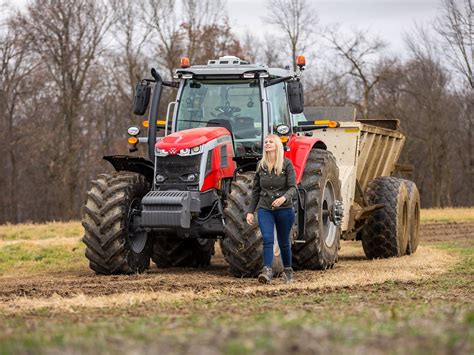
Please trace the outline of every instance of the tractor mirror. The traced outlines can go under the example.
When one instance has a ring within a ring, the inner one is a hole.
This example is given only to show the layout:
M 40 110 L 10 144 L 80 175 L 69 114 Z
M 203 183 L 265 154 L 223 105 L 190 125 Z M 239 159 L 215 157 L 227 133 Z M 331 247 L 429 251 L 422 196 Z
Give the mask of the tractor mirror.
M 287 83 L 288 102 L 289 100 L 290 112 L 293 114 L 299 114 L 303 112 L 304 106 L 304 92 L 302 84 L 300 81 L 291 81 Z
M 151 88 L 148 83 L 149 82 L 141 82 L 137 84 L 133 103 L 133 113 L 140 116 L 144 115 L 147 109 L 150 99 Z

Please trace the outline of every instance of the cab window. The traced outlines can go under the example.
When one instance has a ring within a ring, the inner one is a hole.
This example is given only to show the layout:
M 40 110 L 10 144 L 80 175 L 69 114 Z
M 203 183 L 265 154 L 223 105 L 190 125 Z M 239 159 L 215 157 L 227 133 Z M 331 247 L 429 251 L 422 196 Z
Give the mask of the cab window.
M 267 97 L 271 104 L 271 122 L 274 132 L 278 125 L 283 124 L 289 124 L 289 111 L 285 86 L 284 82 L 267 87 Z

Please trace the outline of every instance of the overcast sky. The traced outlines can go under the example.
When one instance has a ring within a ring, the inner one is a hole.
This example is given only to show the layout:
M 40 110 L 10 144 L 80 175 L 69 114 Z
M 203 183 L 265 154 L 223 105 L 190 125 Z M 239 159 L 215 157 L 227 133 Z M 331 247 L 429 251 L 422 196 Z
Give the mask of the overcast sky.
M 352 28 L 369 29 L 370 33 L 376 34 L 390 44 L 389 50 L 393 52 L 399 52 L 404 50 L 403 37 L 404 32 L 410 31 L 413 27 L 415 22 L 419 24 L 426 24 L 432 21 L 439 13 L 440 5 L 440 0 L 333 0 L 329 1 L 313 0 L 308 0 L 315 10 L 320 24 L 325 25 L 337 22 L 348 29 Z M 228 0 L 228 13 L 232 26 L 237 33 L 242 34 L 248 31 L 260 33 L 272 30 L 260 19 L 267 11 L 267 0 Z
M 370 33 L 376 34 L 389 43 L 391 52 L 399 53 L 404 51 L 403 37 L 404 33 L 413 29 L 415 21 L 420 24 L 426 24 L 433 20 L 439 12 L 441 0 L 307 0 L 312 5 L 321 25 L 326 25 L 337 22 L 348 29 L 352 27 L 363 29 L 369 29 Z M 263 22 L 262 18 L 267 12 L 267 0 L 227 0 L 227 10 L 231 26 L 237 34 L 244 35 L 247 30 L 256 35 L 261 35 L 265 32 L 269 32 L 273 29 Z M 16 7 L 24 7 L 28 0 L 2 0 Z

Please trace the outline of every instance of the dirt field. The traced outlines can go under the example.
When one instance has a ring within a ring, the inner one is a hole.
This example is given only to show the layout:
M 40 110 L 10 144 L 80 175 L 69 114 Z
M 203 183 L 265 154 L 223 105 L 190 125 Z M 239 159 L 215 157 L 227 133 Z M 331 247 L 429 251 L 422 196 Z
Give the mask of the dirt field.
M 253 279 L 237 279 L 230 276 L 219 249 L 210 267 L 203 269 L 158 269 L 154 266 L 144 275 L 96 277 L 89 269 L 83 254 L 84 248 L 77 233 L 81 233 L 80 227 L 73 225 L 61 237 L 61 230 L 50 232 L 51 237 L 43 238 L 45 234 L 0 232 L 0 353 L 36 352 L 53 353 L 61 352 L 192 353 L 262 353 L 295 351 L 302 353 L 344 352 L 445 353 L 473 353 L 474 322 L 473 274 L 474 222 L 457 223 L 431 223 L 422 225 L 422 244 L 415 255 L 383 260 L 366 260 L 359 242 L 343 242 L 337 267 L 326 272 L 308 271 L 297 272 L 295 284 L 285 285 L 277 280 L 272 286 L 260 285 Z

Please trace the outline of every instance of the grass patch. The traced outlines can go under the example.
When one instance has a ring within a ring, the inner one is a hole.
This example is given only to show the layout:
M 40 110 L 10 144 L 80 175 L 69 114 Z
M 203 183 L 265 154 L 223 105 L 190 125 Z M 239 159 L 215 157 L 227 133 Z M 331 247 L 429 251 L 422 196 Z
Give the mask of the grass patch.
M 26 242 L 5 246 L 0 249 L 0 276 L 11 276 L 27 274 L 31 275 L 39 273 L 45 273 L 53 271 L 60 271 L 86 265 L 86 260 L 84 256 L 85 246 L 81 243 L 74 245 L 53 245 L 44 247 L 30 244 Z
M 422 223 L 445 222 L 443 223 L 456 222 L 460 223 L 465 222 L 474 222 L 474 208 L 444 208 L 442 209 L 421 209 L 420 219 Z
M 174 353 L 189 353 L 198 348 L 203 352 L 233 354 L 261 353 L 318 352 L 328 349 L 337 352 L 350 352 L 359 347 L 371 352 L 389 351 L 393 353 L 449 353 L 454 347 L 461 353 L 469 353 L 471 339 L 466 337 L 473 328 L 473 308 L 466 304 L 458 305 L 440 300 L 431 301 L 427 304 L 428 299 L 417 301 L 403 299 L 386 303 L 380 301 L 381 294 L 355 291 L 359 297 L 353 305 L 337 304 L 332 307 L 319 308 L 312 304 L 310 295 L 294 295 L 295 304 L 289 308 L 284 308 L 280 298 L 265 310 L 254 307 L 254 301 L 263 301 L 258 299 L 238 302 L 247 312 L 239 314 L 239 309 L 223 305 L 223 299 L 217 299 L 212 304 L 212 309 L 228 315 L 218 319 L 202 307 L 190 304 L 185 312 L 181 311 L 172 314 L 165 304 L 152 304 L 142 308 L 140 317 L 116 309 L 108 314 L 101 314 L 107 311 L 100 309 L 92 321 L 87 316 L 78 323 L 75 315 L 67 314 L 61 317 L 52 317 L 4 319 L 0 315 L 0 329 L 2 334 L 9 334 L 0 338 L 0 344 L 6 353 L 38 351 L 122 353 L 135 352 L 139 349 L 158 350 Z M 392 300 L 397 297 L 398 289 L 386 292 L 385 299 Z M 426 290 L 419 289 L 419 297 Z
M 0 240 L 38 240 L 54 238 L 79 238 L 83 236 L 83 228 L 79 222 L 49 222 L 51 223 L 37 224 L 25 224 L 11 225 L 13 224 L 0 225 Z

